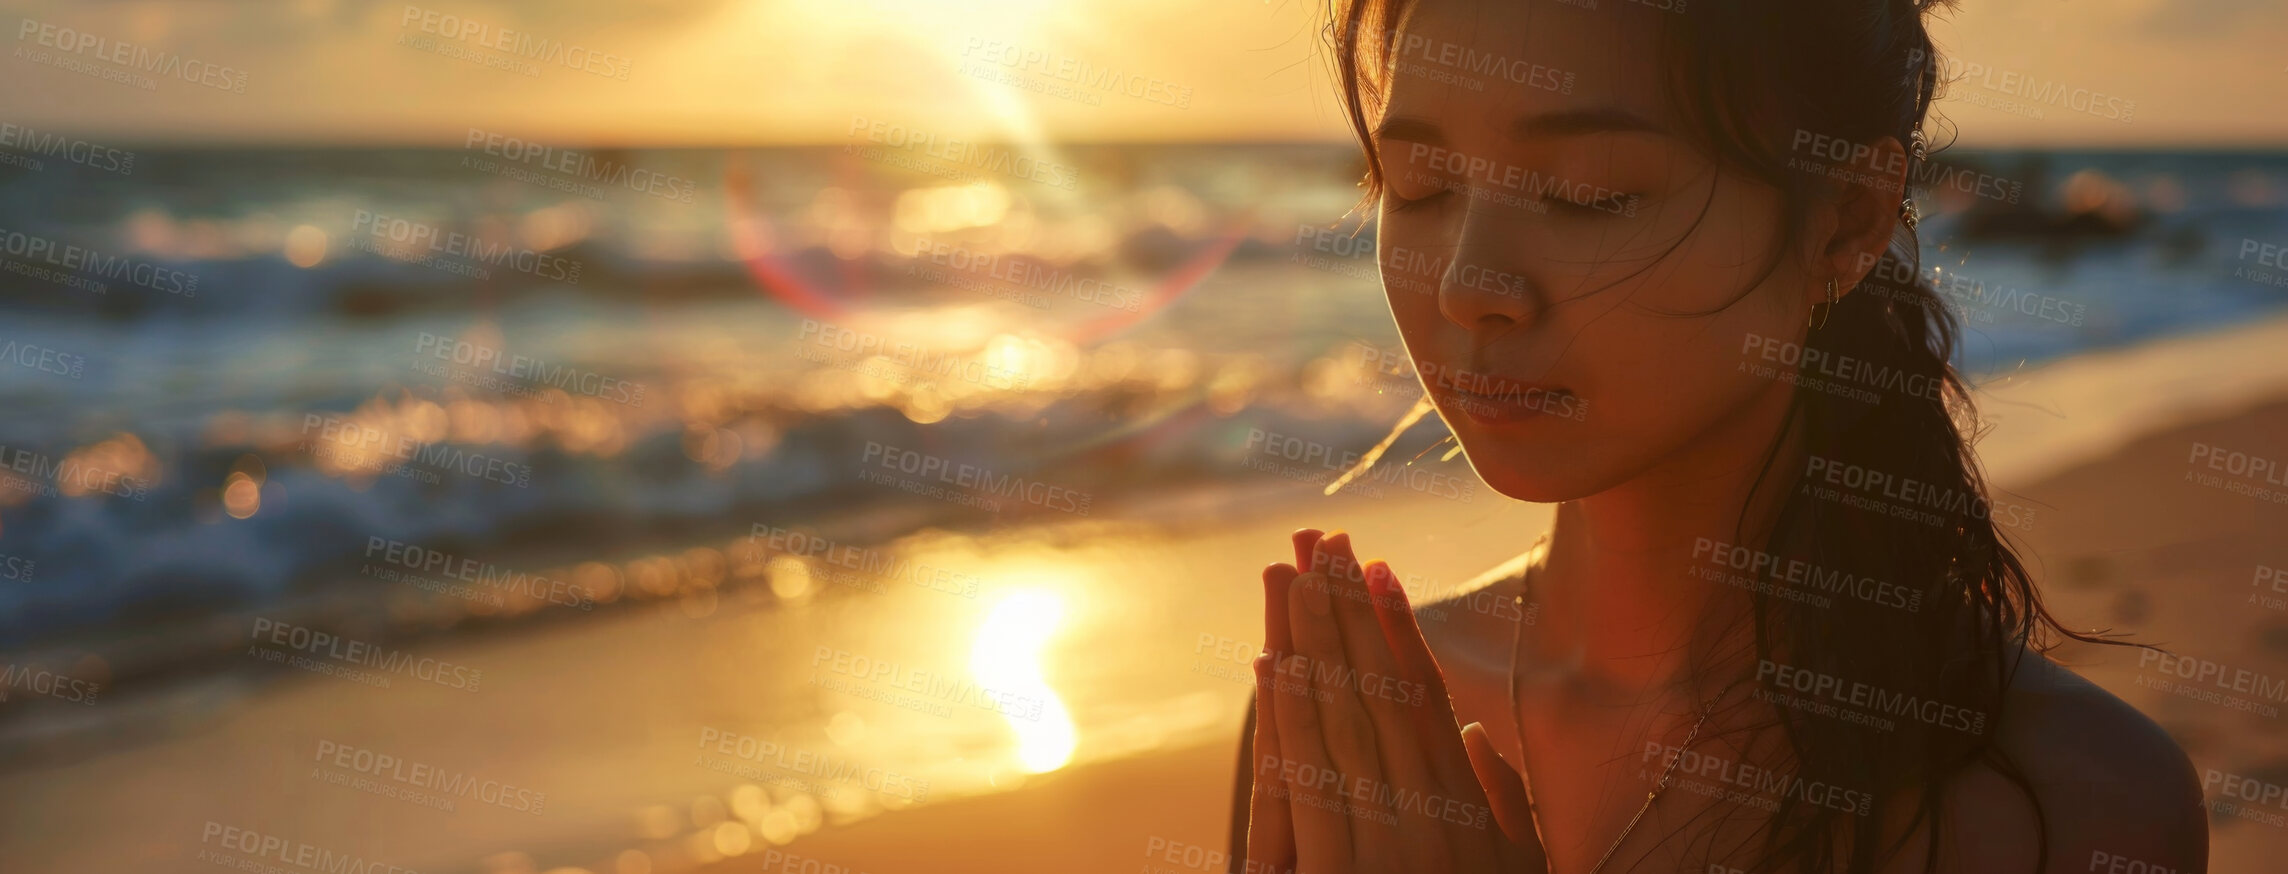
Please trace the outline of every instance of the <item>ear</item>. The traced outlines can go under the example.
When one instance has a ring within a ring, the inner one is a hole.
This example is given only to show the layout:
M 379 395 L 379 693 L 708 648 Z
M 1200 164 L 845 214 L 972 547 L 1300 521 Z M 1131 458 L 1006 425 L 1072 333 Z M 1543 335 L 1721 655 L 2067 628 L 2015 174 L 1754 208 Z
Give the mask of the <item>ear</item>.
M 1825 300 L 1825 280 L 1834 278 L 1841 294 L 1848 294 L 1873 268 L 1887 250 L 1900 217 L 1908 163 L 1907 153 L 1895 138 L 1885 137 L 1850 150 L 1850 160 L 1823 164 L 1829 175 L 1827 186 L 1831 198 L 1815 211 L 1805 243 L 1805 254 L 1812 283 L 1809 303 Z

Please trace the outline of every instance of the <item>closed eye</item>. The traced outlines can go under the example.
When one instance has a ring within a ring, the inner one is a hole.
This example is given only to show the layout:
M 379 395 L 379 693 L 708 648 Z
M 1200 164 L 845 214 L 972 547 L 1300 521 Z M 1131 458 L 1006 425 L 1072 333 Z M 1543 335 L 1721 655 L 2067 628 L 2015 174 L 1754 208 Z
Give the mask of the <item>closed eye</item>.
M 1634 215 L 1634 207 L 1640 196 L 1636 194 L 1623 192 L 1610 192 L 1603 198 L 1577 200 L 1559 195 L 1543 199 L 1555 211 L 1585 218 L 1607 217 L 1614 218 Z
M 1420 208 L 1424 205 L 1438 200 L 1448 195 L 1445 189 L 1433 189 L 1422 196 L 1410 198 L 1391 190 L 1387 191 L 1385 197 L 1388 210 L 1392 212 L 1404 212 Z

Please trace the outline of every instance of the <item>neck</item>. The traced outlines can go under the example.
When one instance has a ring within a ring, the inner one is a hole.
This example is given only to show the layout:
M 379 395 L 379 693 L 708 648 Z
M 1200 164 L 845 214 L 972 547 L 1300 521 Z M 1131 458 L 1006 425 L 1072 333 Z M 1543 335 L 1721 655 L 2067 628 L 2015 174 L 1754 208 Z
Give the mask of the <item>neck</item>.
M 1779 392 L 1779 411 L 1750 409 L 1737 422 L 1718 427 L 1638 477 L 1600 493 L 1559 505 L 1544 564 L 1535 577 L 1535 596 L 1542 612 L 1534 648 L 1537 659 L 1574 664 L 1572 680 L 1586 688 L 1642 701 L 1649 696 L 1712 694 L 1721 684 L 1753 668 L 1751 593 L 1693 573 L 1706 566 L 1709 543 L 1761 544 L 1792 485 L 1792 460 L 1803 453 L 1798 439 L 1783 447 L 1760 491 L 1755 485 L 1773 441 L 1778 439 L 1787 396 Z

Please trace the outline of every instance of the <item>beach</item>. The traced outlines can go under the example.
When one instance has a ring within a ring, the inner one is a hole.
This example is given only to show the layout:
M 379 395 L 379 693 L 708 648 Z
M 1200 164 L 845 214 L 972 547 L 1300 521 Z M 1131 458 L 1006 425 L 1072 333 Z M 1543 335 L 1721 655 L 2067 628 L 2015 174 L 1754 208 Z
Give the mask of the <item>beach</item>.
M 0 774 L 0 836 L 16 871 L 199 871 L 248 863 L 249 833 L 276 838 L 280 854 L 303 848 L 421 871 L 1208 871 L 1223 845 L 1249 659 L 1259 645 L 1257 570 L 1284 557 L 1286 532 L 1305 526 L 1352 531 L 1363 553 L 1387 558 L 1416 593 L 1449 590 L 1530 544 L 1551 509 L 1490 494 L 1390 488 L 1326 498 L 1310 483 L 1248 477 L 1243 485 L 1173 491 L 1123 506 L 1114 518 L 908 534 L 889 547 L 930 564 L 976 569 L 984 590 L 838 579 L 820 569 L 813 590 L 791 600 L 738 588 L 502 633 L 456 635 L 419 642 L 421 656 L 482 672 L 476 690 L 412 673 L 381 687 L 315 672 L 268 684 L 222 674 L 174 695 L 207 701 L 202 710 L 142 697 L 105 702 L 152 713 L 146 737 Z M 2056 656 L 2158 720 L 2214 779 L 2214 871 L 2248 870 L 2288 836 L 2260 810 L 2242 811 L 2226 793 L 2288 771 L 2279 717 L 2186 667 L 2212 663 L 2263 677 L 2288 676 L 2288 617 L 2261 574 L 2288 561 L 2266 534 L 2288 519 L 2288 506 L 2256 494 L 2264 483 L 2231 473 L 2233 452 L 2262 458 L 2288 429 L 2288 362 L 2247 351 L 2288 345 L 2288 319 L 2066 358 L 1989 384 L 1982 394 L 1993 428 L 1983 448 L 2001 500 L 2033 510 L 2011 529 L 2060 618 L 2074 628 L 2110 627 L 2171 648 L 2177 662 L 2122 648 L 2069 647 Z M 1017 674 L 990 673 L 1022 593 L 1054 607 L 1029 615 L 1046 632 Z M 895 671 L 951 676 L 962 667 L 1036 694 L 972 702 Z
M 2288 126 L 2276 23 L 2241 6 L 1896 3 L 1784 22 L 1671 0 L 1476 10 L 1120 0 L 829 3 L 95 4 L 29 0 L 0 111 L 0 874 L 896 874 L 900 872 L 1227 874 L 1233 781 L 1263 636 L 1263 574 L 1302 528 L 1347 532 L 1360 558 L 1388 562 L 1425 628 L 1551 633 L 1574 612 L 1483 590 L 1545 536 L 1559 506 L 1512 501 L 1480 480 L 1425 392 L 1460 398 L 1521 464 L 1577 465 L 1613 439 L 1691 463 L 1796 387 L 1866 435 L 1944 386 L 1858 330 L 1926 319 L 1980 402 L 1970 441 L 1991 499 L 1882 470 L 1904 457 L 1827 445 L 1776 474 L 1819 517 L 1897 533 L 1989 511 L 2064 625 L 2138 645 L 2061 644 L 2051 655 L 2132 704 L 2183 744 L 2199 772 L 2218 872 L 2280 869 L 2288 831 L 2288 281 Z M 1841 617 L 1854 597 L 1930 617 L 1927 573 L 1760 552 L 1724 520 L 1705 520 L 1675 594 L 1754 592 Z M 1978 732 L 1989 715 L 1887 687 L 1859 664 L 1772 653 L 1759 699 L 1864 725 L 1909 715 Z M 2144 860 L 2064 859 L 2052 868 L 2143 874 Z M 1693 814 L 1664 795 L 1631 842 Z M 1828 704 L 1785 678 L 1872 695 Z

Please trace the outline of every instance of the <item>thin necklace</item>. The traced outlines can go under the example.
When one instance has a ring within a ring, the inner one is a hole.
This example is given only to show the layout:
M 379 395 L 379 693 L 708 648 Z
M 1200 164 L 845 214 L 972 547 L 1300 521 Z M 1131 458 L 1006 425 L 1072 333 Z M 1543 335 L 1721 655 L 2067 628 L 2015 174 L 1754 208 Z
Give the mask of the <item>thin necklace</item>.
M 1600 874 L 1660 795 L 1670 785 L 1675 768 L 1692 745 L 1713 711 L 1716 702 L 1713 698 L 1704 708 L 1677 752 L 1670 757 L 1659 780 L 1647 794 L 1643 803 L 1600 858 L 1589 870 L 1589 874 Z M 1513 628 L 1512 659 L 1509 666 L 1509 710 L 1517 735 L 1522 767 L 1525 745 L 1519 708 L 1518 665 L 1522 658 L 1523 610 L 1532 579 L 1533 568 L 1529 557 L 1521 582 L 1521 591 L 1516 600 L 1521 613 Z M 1535 545 L 1535 550 L 1548 538 L 1546 534 Z

